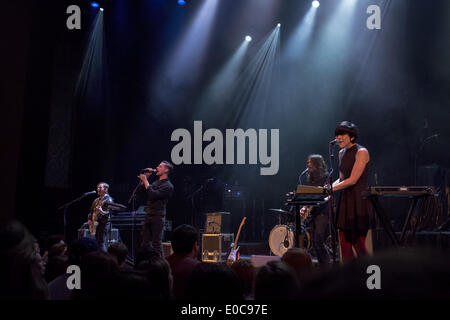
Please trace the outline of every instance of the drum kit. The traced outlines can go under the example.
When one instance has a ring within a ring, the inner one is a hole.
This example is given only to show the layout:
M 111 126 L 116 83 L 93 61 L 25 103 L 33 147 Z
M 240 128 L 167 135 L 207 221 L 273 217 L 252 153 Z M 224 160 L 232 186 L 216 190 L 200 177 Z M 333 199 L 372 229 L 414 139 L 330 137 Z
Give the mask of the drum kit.
M 274 255 L 281 256 L 290 248 L 294 247 L 295 243 L 295 231 L 295 223 L 290 221 L 293 213 L 282 209 L 272 208 L 267 210 L 271 213 L 278 214 L 278 224 L 273 227 L 270 233 L 269 238 L 269 246 L 271 251 Z M 310 234 L 307 229 L 308 220 L 303 220 L 301 226 L 302 230 L 302 234 L 304 235 L 302 243 L 299 244 L 299 246 L 309 250 L 311 247 L 311 241 Z

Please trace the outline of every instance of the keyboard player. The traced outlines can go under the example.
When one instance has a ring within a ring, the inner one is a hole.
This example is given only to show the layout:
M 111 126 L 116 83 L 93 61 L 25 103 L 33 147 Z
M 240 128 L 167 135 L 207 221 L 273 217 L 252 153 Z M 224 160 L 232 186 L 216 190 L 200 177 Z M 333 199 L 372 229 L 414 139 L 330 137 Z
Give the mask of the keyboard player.
M 365 245 L 365 241 L 368 230 L 374 226 L 374 218 L 373 214 L 370 210 L 369 200 L 365 199 L 364 194 L 368 187 L 368 176 L 370 156 L 368 150 L 355 142 L 358 136 L 358 129 L 356 125 L 347 121 L 342 121 L 335 129 L 335 137 L 340 148 L 339 157 L 339 178 L 333 184 L 333 190 L 337 191 L 341 190 L 337 208 L 337 224 L 343 261 L 345 262 L 354 258 L 352 246 L 359 256 L 367 254 L 367 250 Z
M 329 264 L 330 260 L 328 253 L 325 246 L 325 242 L 328 234 L 328 215 L 329 205 L 325 202 L 317 206 L 314 206 L 309 213 L 311 217 L 310 227 L 312 246 L 320 265 L 325 265 Z M 304 176 L 299 178 L 299 184 L 314 186 L 319 186 L 323 187 L 325 185 L 327 177 L 327 166 L 322 155 L 317 154 L 312 154 L 308 156 L 307 165 L 307 169 Z M 301 214 L 304 214 L 307 208 L 303 207 L 300 211 Z

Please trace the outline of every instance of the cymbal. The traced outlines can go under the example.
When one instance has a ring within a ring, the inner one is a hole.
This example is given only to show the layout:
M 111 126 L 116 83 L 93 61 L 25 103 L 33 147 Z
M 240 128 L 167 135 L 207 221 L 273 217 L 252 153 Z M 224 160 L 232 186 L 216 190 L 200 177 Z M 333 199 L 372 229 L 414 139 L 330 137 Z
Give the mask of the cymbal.
M 272 211 L 276 213 L 290 214 L 290 212 L 282 209 L 271 208 L 267 210 Z

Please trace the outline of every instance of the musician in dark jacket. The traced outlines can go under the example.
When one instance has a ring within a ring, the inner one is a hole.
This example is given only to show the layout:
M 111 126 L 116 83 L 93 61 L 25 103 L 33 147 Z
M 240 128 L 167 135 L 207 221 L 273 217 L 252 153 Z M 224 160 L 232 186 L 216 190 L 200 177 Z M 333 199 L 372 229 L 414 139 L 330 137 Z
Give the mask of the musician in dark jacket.
M 143 224 L 142 229 L 142 240 L 141 247 L 152 247 L 159 251 L 160 255 L 163 257 L 162 241 L 163 235 L 163 228 L 166 212 L 166 205 L 173 192 L 174 187 L 170 181 L 169 177 L 173 169 L 173 167 L 171 163 L 167 161 L 162 161 L 155 170 L 147 167 L 147 173 L 141 174 L 137 177 L 142 180 L 142 185 L 147 195 L 146 215 L 146 219 Z M 150 184 L 148 178 L 154 171 L 159 180 L 157 180 Z
M 329 262 L 329 256 L 325 244 L 328 233 L 328 210 L 329 206 L 327 201 L 321 205 L 315 206 L 309 211 L 310 218 L 309 222 L 310 226 L 312 245 L 319 263 L 321 265 L 327 265 Z M 304 184 L 300 179 L 299 183 L 302 184 L 314 186 L 319 186 L 323 187 L 326 183 L 327 175 L 327 167 L 323 157 L 318 154 L 313 154 L 308 156 L 307 167 Z M 299 211 L 302 215 L 306 213 L 307 209 L 308 208 L 304 207 Z
M 94 200 L 91 206 L 90 212 L 88 216 L 88 222 L 89 228 L 91 235 L 95 237 L 101 250 L 106 251 L 107 249 L 104 243 L 104 239 L 109 228 L 109 212 L 106 207 L 106 203 L 113 201 L 112 197 L 108 194 L 109 188 L 109 184 L 103 182 L 99 182 L 97 186 L 96 190 L 99 197 Z

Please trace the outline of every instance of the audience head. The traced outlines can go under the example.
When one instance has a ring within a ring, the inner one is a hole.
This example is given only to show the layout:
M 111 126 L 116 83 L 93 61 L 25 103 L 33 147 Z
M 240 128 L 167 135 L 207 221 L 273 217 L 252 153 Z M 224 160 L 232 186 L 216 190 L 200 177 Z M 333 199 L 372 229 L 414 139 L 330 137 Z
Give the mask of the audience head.
M 147 276 L 144 272 L 130 269 L 129 270 L 123 269 L 113 274 L 110 281 L 107 286 L 108 289 L 106 294 L 108 298 L 111 298 L 115 300 L 147 300 L 155 300 L 154 288 L 150 282 Z
M 46 267 L 45 272 L 45 280 L 49 283 L 59 276 L 60 276 L 66 273 L 67 268 L 69 264 L 68 261 L 68 257 L 63 255 L 57 255 L 49 257 Z
M 299 279 L 303 277 L 305 272 L 306 274 L 313 266 L 311 257 L 309 253 L 305 249 L 301 248 L 291 248 L 286 252 L 285 252 L 281 259 L 283 261 L 293 268 L 296 273 L 299 277 Z
M 156 249 L 152 247 L 148 246 L 144 247 L 142 247 L 138 249 L 135 259 L 134 264 L 135 268 L 142 262 L 146 260 L 150 260 L 157 257 L 161 257 L 160 252 Z
M 173 280 L 169 263 L 163 258 L 159 256 L 155 256 L 150 259 L 142 261 L 136 266 L 136 270 L 143 272 L 146 276 L 152 287 L 151 294 L 152 298 L 156 299 L 160 299 L 164 300 L 171 299 L 172 295 L 172 288 Z
M 111 255 L 115 257 L 120 268 L 125 262 L 128 254 L 128 249 L 123 243 L 119 242 L 114 242 L 109 245 L 107 252 Z
M 244 297 L 251 298 L 254 294 L 254 284 L 256 273 L 256 269 L 253 265 L 251 261 L 247 259 L 241 259 L 234 262 L 231 266 L 232 271 L 235 273 L 239 280 L 243 293 Z
M 298 297 L 299 287 L 297 277 L 294 270 L 289 265 L 282 261 L 277 260 L 268 262 L 267 264 L 261 267 L 256 276 L 255 285 L 255 300 L 293 300 Z
M 172 236 L 171 243 L 174 253 L 181 254 L 190 254 L 192 253 L 195 258 L 198 252 L 198 233 L 196 229 L 190 225 L 184 224 L 179 226 L 173 231 Z
M 185 299 L 189 299 L 201 301 L 205 301 L 242 300 L 242 290 L 237 277 L 231 270 L 229 267 L 224 264 L 212 263 L 199 263 L 193 270 L 189 278 L 186 286 L 184 295 Z
M 49 299 L 49 294 L 48 287 L 43 277 L 43 272 L 46 271 L 42 269 L 43 263 L 40 254 L 36 249 L 34 237 L 29 232 L 25 226 L 16 220 L 0 221 L 0 299 Z
M 48 256 L 49 258 L 55 256 L 64 256 L 66 255 L 67 247 L 65 243 L 64 242 L 60 242 L 51 246 L 48 250 Z
M 82 273 L 81 282 L 81 290 L 76 290 L 76 298 L 87 299 L 102 298 L 107 297 L 110 293 L 108 289 L 108 284 L 110 283 L 111 279 L 118 269 L 117 263 L 114 257 L 103 251 L 96 251 L 87 253 L 83 256 L 80 268 Z
M 49 251 L 52 246 L 56 244 L 65 244 L 64 239 L 64 235 L 58 234 L 54 235 L 52 235 L 47 238 L 45 242 L 45 246 L 44 249 L 45 251 Z

